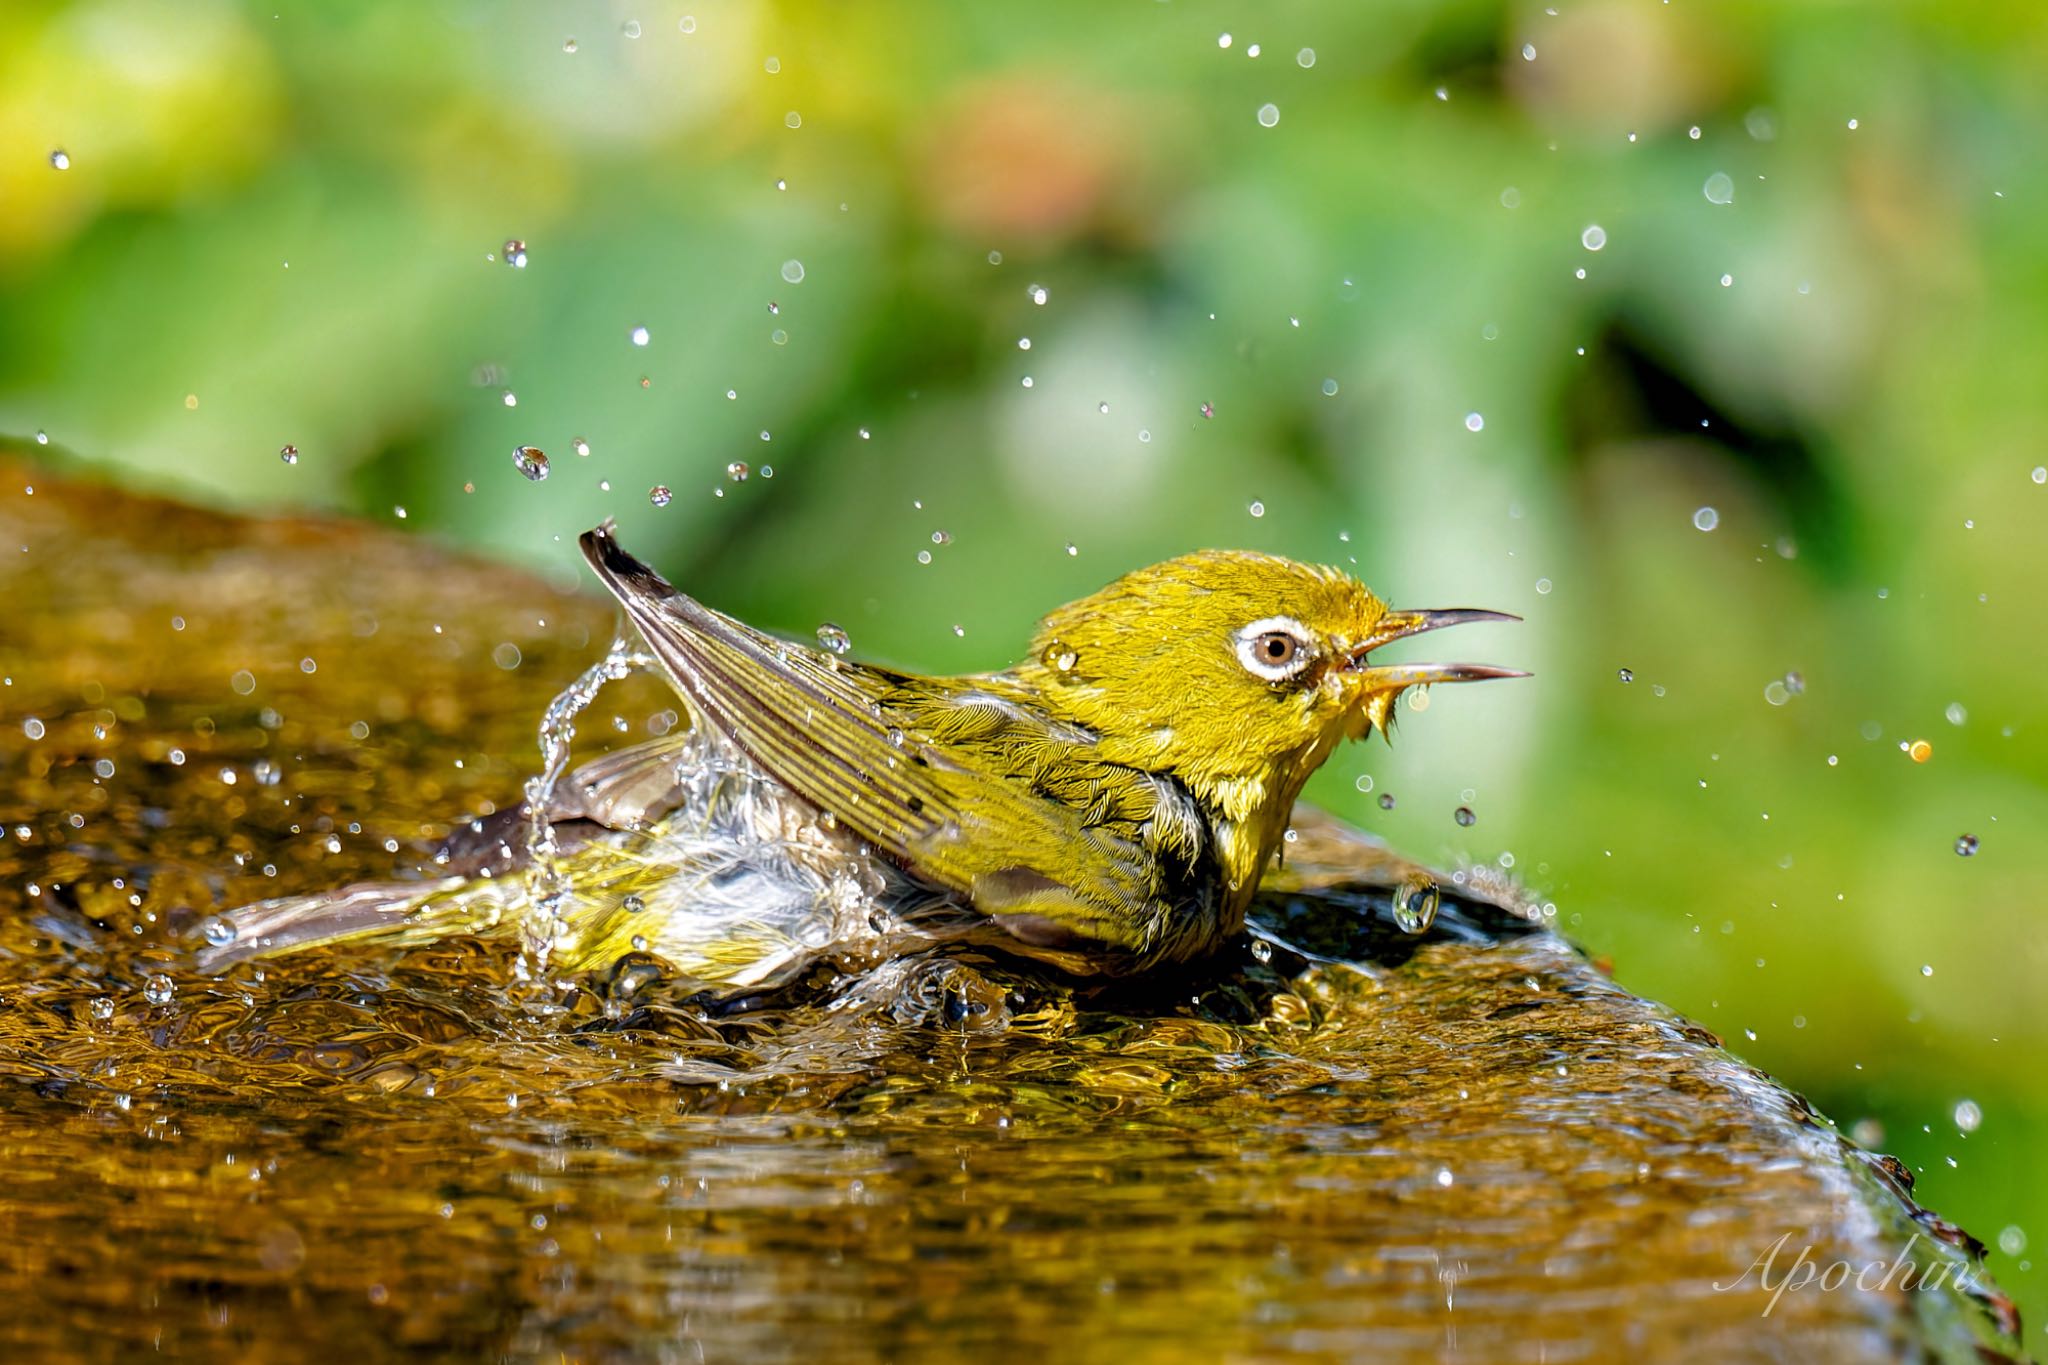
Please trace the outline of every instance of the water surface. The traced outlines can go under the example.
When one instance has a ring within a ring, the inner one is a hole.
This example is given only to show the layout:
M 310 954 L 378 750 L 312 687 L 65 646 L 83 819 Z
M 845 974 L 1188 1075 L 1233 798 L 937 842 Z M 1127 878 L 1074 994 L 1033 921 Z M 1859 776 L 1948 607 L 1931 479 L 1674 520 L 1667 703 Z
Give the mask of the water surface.
M 1794 1097 L 1720 1050 L 1704 1031 L 1624 993 L 1550 932 L 1454 899 L 1424 939 L 1394 930 L 1372 852 L 1309 820 L 1259 918 L 1300 953 L 1242 941 L 1222 961 L 1140 982 L 1080 987 L 969 951 L 910 958 L 849 979 L 822 968 L 774 992 L 714 999 L 640 972 L 597 975 L 562 991 L 516 989 L 511 942 L 309 952 L 206 976 L 189 965 L 207 916 L 251 900 L 415 871 L 454 816 L 516 801 L 545 702 L 610 639 L 609 607 L 362 527 L 236 520 L 0 470 L 0 593 L 0 1101 L 0 1338 L 18 1358 L 461 1358 L 647 1360 L 922 1357 L 971 1351 L 1105 1358 L 1607 1359 L 1617 1354 L 1859 1358 L 2001 1349 L 1995 1293 L 1766 1293 L 1742 1272 L 1776 1240 L 1861 1266 L 1912 1246 L 1926 1264 L 1965 1265 L 1964 1238 L 1910 1205 L 1895 1169 L 1864 1160 Z M 637 739 L 673 700 L 642 678 L 606 695 L 581 725 L 597 741 Z

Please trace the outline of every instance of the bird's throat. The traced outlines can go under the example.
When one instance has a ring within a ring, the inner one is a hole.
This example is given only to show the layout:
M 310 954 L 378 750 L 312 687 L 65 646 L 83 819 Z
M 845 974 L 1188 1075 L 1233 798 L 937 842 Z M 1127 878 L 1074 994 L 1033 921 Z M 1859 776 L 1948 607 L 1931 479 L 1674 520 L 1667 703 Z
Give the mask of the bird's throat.
M 1233 918 L 1241 915 L 1284 839 L 1294 804 L 1308 778 L 1334 747 L 1335 737 L 1287 755 L 1261 772 L 1219 778 L 1190 787 L 1209 814 L 1226 900 Z

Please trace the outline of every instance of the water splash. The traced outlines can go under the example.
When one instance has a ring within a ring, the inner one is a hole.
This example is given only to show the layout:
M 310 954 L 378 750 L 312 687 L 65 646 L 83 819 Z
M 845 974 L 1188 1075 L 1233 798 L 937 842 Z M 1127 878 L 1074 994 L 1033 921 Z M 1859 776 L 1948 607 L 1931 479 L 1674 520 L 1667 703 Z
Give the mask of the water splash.
M 1417 874 L 1403 879 L 1393 890 L 1391 904 L 1392 914 L 1397 926 L 1402 932 L 1412 935 L 1424 934 L 1433 925 L 1441 903 L 1441 893 L 1435 882 L 1427 877 Z
M 623 679 L 637 670 L 654 668 L 657 662 L 623 634 L 615 638 L 604 657 L 552 700 L 537 730 L 542 761 L 540 771 L 525 784 L 528 858 L 526 877 L 528 904 L 521 926 L 522 950 L 516 971 L 522 981 L 537 981 L 544 978 L 569 894 L 569 884 L 558 864 L 559 850 L 550 813 L 555 788 L 568 766 L 575 733 L 575 718 L 591 705 L 606 684 Z

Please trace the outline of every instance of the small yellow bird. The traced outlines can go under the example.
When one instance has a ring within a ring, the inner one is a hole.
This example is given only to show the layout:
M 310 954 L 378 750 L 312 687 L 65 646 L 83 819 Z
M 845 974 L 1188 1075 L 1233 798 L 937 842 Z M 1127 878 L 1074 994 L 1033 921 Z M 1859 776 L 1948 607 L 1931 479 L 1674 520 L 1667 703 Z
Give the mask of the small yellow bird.
M 546 811 L 556 837 L 544 881 L 513 875 L 527 851 L 511 825 L 472 827 L 494 854 L 443 851 L 451 875 L 428 882 L 382 883 L 245 907 L 210 934 L 212 966 L 304 944 L 374 936 L 412 942 L 534 918 L 537 892 L 555 962 L 574 968 L 599 967 L 639 947 L 710 983 L 752 984 L 847 939 L 887 940 L 893 927 L 941 937 L 996 925 L 1011 948 L 1079 970 L 1124 971 L 1206 955 L 1238 931 L 1304 783 L 1341 741 L 1388 729 L 1398 696 L 1409 687 L 1527 675 L 1483 664 L 1371 663 L 1371 651 L 1408 636 L 1464 622 L 1519 619 L 1485 610 L 1393 610 L 1344 572 L 1259 553 L 1205 550 L 1135 571 L 1044 619 L 1026 660 L 1001 673 L 935 679 L 856 663 L 765 634 L 688 598 L 620 547 L 609 522 L 581 537 L 585 556 L 692 714 L 688 731 L 603 757 L 573 774 Z

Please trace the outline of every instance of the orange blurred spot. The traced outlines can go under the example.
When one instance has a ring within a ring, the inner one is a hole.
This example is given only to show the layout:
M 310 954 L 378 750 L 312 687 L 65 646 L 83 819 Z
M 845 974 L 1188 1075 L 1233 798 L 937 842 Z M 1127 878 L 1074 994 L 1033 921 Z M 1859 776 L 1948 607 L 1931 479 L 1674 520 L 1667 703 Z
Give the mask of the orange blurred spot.
M 1060 239 L 1109 214 L 1109 200 L 1146 178 L 1144 158 L 1137 152 L 1153 129 L 1142 108 L 1102 91 L 1068 83 L 1045 71 L 1023 71 L 968 87 L 954 96 L 946 113 L 933 121 L 921 169 L 923 184 L 941 220 L 958 232 L 973 237 Z
M 1909 755 L 1915 763 L 1925 763 L 1931 758 L 1933 750 L 1931 743 L 1923 739 L 1919 739 L 1912 742 L 1908 749 Z

